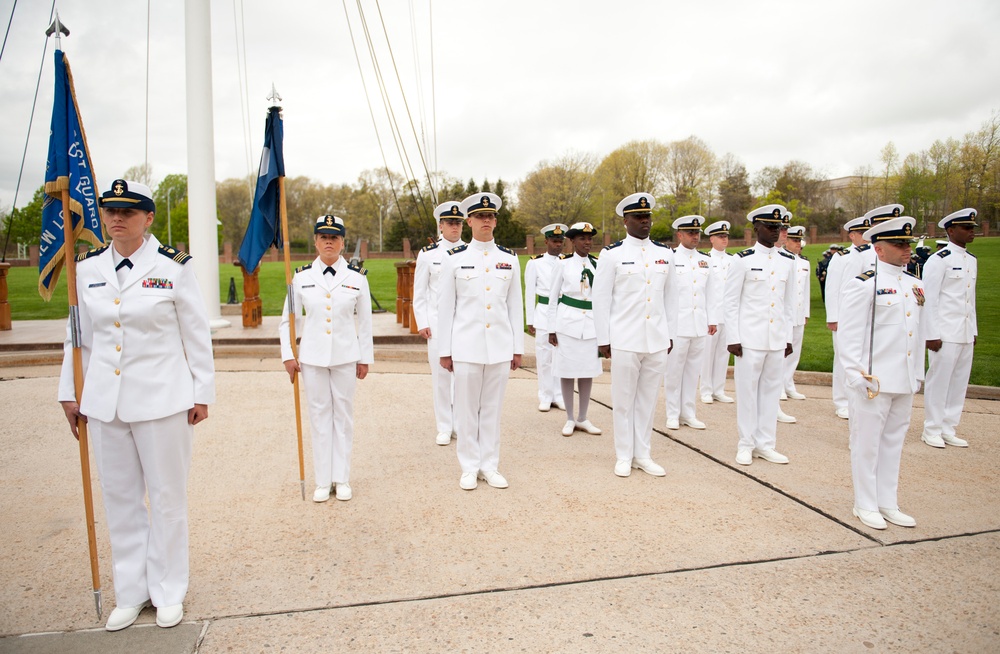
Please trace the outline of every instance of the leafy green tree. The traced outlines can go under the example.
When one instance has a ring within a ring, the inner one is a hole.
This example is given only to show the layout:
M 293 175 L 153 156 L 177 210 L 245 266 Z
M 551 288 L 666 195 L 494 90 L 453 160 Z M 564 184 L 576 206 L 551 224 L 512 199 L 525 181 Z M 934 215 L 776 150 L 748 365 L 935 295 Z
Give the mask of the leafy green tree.
M 36 190 L 30 202 L 22 207 L 13 209 L 5 218 L 2 225 L 3 232 L 0 237 L 5 239 L 8 228 L 10 230 L 10 239 L 11 243 L 30 244 L 37 244 L 41 233 L 42 209 L 45 199 L 44 184 Z
M 173 245 L 189 242 L 188 221 L 187 176 L 183 174 L 171 174 L 166 176 L 153 192 L 153 198 L 156 205 L 156 215 L 150 230 L 163 244 Z

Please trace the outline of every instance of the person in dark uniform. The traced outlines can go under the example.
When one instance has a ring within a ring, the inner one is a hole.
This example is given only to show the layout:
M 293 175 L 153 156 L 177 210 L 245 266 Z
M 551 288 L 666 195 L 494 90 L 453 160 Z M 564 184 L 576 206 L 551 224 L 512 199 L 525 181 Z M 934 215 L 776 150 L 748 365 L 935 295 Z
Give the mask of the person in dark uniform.
M 116 606 L 105 625 L 108 632 L 124 629 L 135 621 L 144 607 L 155 605 L 159 627 L 172 627 L 180 622 L 189 581 L 187 487 L 195 425 L 208 417 L 208 405 L 215 401 L 214 366 L 208 316 L 188 254 L 162 244 L 146 231 L 154 220 L 155 204 L 148 186 L 119 178 L 99 200 L 111 244 L 78 256 L 77 284 L 85 382 L 79 406 L 75 400 L 72 348 L 68 325 L 58 396 L 76 437 L 78 416 L 87 419 L 106 512 L 112 555 Z

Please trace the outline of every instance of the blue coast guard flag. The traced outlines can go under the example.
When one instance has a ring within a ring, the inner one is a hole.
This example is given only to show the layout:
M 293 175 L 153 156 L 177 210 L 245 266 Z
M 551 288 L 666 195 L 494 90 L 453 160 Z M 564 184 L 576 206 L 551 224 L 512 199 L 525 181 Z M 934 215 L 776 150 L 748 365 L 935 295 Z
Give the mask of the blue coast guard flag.
M 282 248 L 282 237 L 280 223 L 278 178 L 285 175 L 283 156 L 283 123 L 280 113 L 280 107 L 272 106 L 269 110 L 266 122 L 264 143 L 251 215 L 244 238 L 238 253 L 239 262 L 248 273 L 254 273 L 263 255 L 273 246 Z
M 62 205 L 62 190 L 68 188 L 74 243 L 69 244 L 70 250 L 75 249 L 75 240 L 86 240 L 96 246 L 104 243 L 97 199 L 98 195 L 94 174 L 73 86 L 71 70 L 63 51 L 55 50 L 55 88 L 45 180 L 45 199 L 43 203 L 41 232 L 39 247 L 39 294 L 48 302 L 51 298 L 64 263 L 64 221 L 65 209 Z

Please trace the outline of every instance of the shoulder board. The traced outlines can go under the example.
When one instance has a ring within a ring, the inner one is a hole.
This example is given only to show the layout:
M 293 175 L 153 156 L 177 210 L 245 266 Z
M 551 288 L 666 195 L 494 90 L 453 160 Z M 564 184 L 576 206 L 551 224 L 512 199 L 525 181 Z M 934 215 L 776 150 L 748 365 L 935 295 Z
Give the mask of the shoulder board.
M 543 257 L 545 253 L 542 253 L 538 254 L 531 256 L 529 260 L 535 260 L 539 259 Z
M 313 263 L 309 263 L 309 264 L 304 265 L 295 269 L 295 273 L 303 272 L 304 271 L 308 270 L 312 267 Z
M 740 257 L 742 258 L 750 255 L 754 253 L 754 249 L 753 248 L 749 248 L 742 251 L 735 253 L 735 256 Z
M 706 251 L 697 250 L 698 253 L 704 256 L 709 257 L 710 257 L 710 253 Z
M 591 254 L 588 254 L 588 257 L 592 264 L 596 267 L 598 263 L 598 259 L 595 255 Z
M 447 254 L 452 255 L 462 252 L 466 250 L 469 244 L 463 244 L 449 250 Z
M 976 255 L 971 252 L 967 250 L 967 254 L 968 254 L 974 258 L 977 258 Z
M 616 242 L 605 246 L 604 250 L 608 250 L 613 249 L 622 245 L 623 241 L 624 240 L 620 240 Z
M 946 257 L 951 254 L 950 250 L 946 248 L 935 253 L 937 257 L 938 256 L 942 258 Z
M 673 250 L 669 245 L 655 240 L 650 240 L 653 244 L 670 250 L 673 251 Z
M 778 253 L 782 256 L 786 258 L 790 259 L 794 261 L 796 257 L 792 254 L 783 250 L 779 250 Z
M 514 253 L 511 249 L 504 246 L 498 244 L 496 247 L 501 251 L 506 253 L 509 254 L 514 255 Z
M 838 256 L 843 256 L 848 254 L 850 252 L 847 250 L 838 250 L 837 252 Z
M 911 277 L 918 278 L 914 273 L 909 270 L 905 268 L 903 270 L 904 274 L 911 276 Z
M 76 257 L 76 261 L 82 261 L 88 258 L 99 255 L 108 249 L 109 245 L 104 246 L 90 250 L 87 252 L 78 254 Z
M 858 247 L 857 250 L 859 252 L 863 252 L 871 248 L 871 243 L 867 243 L 863 245 Z
M 875 270 L 869 270 L 857 276 L 856 278 L 862 281 L 866 281 L 875 277 Z
M 183 265 L 193 258 L 187 253 L 168 246 L 162 245 L 158 249 L 159 253 Z
M 353 264 L 349 264 L 347 268 L 362 275 L 367 275 L 367 270 L 359 265 Z
M 433 250 L 439 247 L 439 242 L 435 242 L 435 243 L 427 245 L 421 249 L 421 252 L 425 252 Z
M 573 256 L 573 254 L 571 253 L 561 253 L 558 258 L 561 260 L 564 260 L 569 258 Z
M 804 260 L 809 261 L 808 257 L 807 257 L 803 255 L 799 254 L 798 257 Z

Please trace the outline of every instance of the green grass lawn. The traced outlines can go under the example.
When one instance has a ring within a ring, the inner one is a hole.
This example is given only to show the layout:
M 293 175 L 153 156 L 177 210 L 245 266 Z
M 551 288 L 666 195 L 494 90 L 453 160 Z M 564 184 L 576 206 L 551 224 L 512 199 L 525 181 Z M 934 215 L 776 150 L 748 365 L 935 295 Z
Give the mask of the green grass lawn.
M 970 249 L 978 257 L 979 275 L 977 307 L 980 332 L 971 375 L 971 383 L 1000 387 L 1000 333 L 991 329 L 992 325 L 1000 324 L 1000 295 L 984 292 L 985 282 L 1000 270 L 1000 237 L 975 240 Z M 14 320 L 65 318 L 68 314 L 65 280 L 61 278 L 51 303 L 44 302 L 37 293 L 37 270 L 28 268 L 11 268 L 9 275 L 9 299 Z M 833 351 L 831 337 L 825 323 L 825 309 L 822 303 L 818 281 L 813 273 L 811 277 L 811 318 L 806 326 L 800 370 L 831 371 Z M 365 262 L 372 294 L 386 310 L 395 311 L 396 283 L 395 260 L 372 259 Z M 283 262 L 262 263 L 260 278 L 261 296 L 265 315 L 280 315 L 286 288 Z M 220 266 L 221 299 L 226 300 L 231 276 L 236 278 L 237 298 L 243 300 L 242 279 L 234 266 Z M 806 245 L 804 252 L 814 267 L 827 244 Z M 521 255 L 520 259 L 522 272 L 528 257 Z M 730 252 L 740 251 L 742 247 L 733 247 Z

